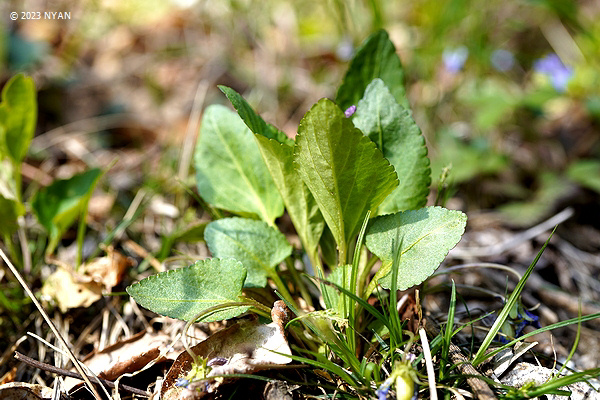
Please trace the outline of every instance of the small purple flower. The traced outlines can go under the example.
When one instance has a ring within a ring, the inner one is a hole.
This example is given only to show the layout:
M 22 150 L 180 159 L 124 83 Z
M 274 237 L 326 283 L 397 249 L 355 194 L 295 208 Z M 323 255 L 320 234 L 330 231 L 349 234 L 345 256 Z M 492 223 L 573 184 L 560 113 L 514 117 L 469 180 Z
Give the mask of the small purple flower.
M 522 318 L 521 319 L 515 329 L 515 337 L 520 337 L 523 333 L 523 331 L 526 326 L 532 326 L 535 328 L 540 329 L 541 325 L 539 321 L 539 317 L 524 308 L 524 315 L 519 314 L 517 318 Z
M 213 358 L 207 362 L 207 366 L 213 367 L 216 366 L 221 366 L 227 364 L 229 360 L 227 358 L 219 357 L 215 357 Z
M 549 77 L 554 88 L 560 92 L 565 92 L 568 84 L 574 73 L 573 68 L 565 65 L 556 54 L 550 54 L 543 58 L 536 60 L 534 64 L 534 70 L 537 72 Z
M 175 386 L 180 387 L 187 387 L 190 383 L 191 382 L 187 379 L 183 378 L 177 378 L 175 382 Z
M 532 326 L 535 328 L 540 329 L 541 325 L 539 321 L 539 317 L 523 307 L 522 305 L 519 305 L 519 311 L 515 319 L 507 319 L 504 326 L 502 327 L 501 332 L 508 336 L 498 335 L 498 339 L 500 342 L 505 344 L 514 338 L 517 338 L 523 335 L 524 329 L 527 326 Z
M 454 49 L 445 49 L 442 55 L 442 58 L 445 69 L 452 74 L 458 73 L 463 67 L 468 57 L 469 50 L 464 46 L 461 46 Z
M 380 386 L 376 391 L 376 395 L 378 396 L 378 400 L 386 400 L 389 390 L 393 382 L 393 380 L 388 378 Z
M 346 109 L 344 113 L 346 118 L 348 118 L 352 116 L 355 113 L 356 109 L 356 105 L 353 105 Z
M 497 70 L 501 72 L 505 72 L 513 68 L 515 61 L 514 55 L 509 51 L 502 49 L 497 49 L 492 53 L 491 58 L 491 62 L 493 67 Z

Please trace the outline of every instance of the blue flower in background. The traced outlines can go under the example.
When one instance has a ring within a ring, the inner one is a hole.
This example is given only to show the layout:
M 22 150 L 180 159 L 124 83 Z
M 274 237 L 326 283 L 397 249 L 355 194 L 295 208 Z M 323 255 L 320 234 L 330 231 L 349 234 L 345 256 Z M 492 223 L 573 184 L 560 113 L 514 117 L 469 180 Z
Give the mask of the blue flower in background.
M 514 55 L 509 51 L 502 49 L 497 49 L 492 53 L 491 58 L 491 62 L 493 67 L 497 70 L 501 72 L 505 72 L 513 68 L 515 61 Z
M 465 46 L 461 46 L 454 49 L 445 49 L 442 55 L 442 58 L 445 69 L 449 72 L 453 74 L 458 73 L 463 67 L 468 57 L 468 50 Z
M 565 92 L 568 84 L 573 75 L 573 68 L 565 65 L 556 54 L 551 54 L 534 62 L 534 70 L 549 77 L 554 88 L 560 92 Z

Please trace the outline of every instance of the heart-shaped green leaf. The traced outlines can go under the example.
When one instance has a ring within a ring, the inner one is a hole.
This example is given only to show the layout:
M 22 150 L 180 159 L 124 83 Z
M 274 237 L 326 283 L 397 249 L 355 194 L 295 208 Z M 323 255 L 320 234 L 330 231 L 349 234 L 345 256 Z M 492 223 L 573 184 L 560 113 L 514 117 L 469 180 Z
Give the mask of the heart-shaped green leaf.
M 39 190 L 32 200 L 32 208 L 39 221 L 46 229 L 49 233 L 49 242 L 46 250 L 46 254 L 51 254 L 54 250 L 60 239 L 64 233 L 76 219 L 86 205 L 92 193 L 99 178 L 102 174 L 102 170 L 94 168 L 65 180 L 57 180 L 47 187 Z
M 270 224 L 283 213 L 283 202 L 266 166 L 251 132 L 237 114 L 221 105 L 211 105 L 205 111 L 194 158 L 198 190 L 203 199 L 213 206 L 241 214 L 254 214 Z
M 2 102 L 0 105 L 0 126 L 4 129 L 0 129 L 0 159 L 3 152 L 7 152 L 15 164 L 21 163 L 27 152 L 34 134 L 37 118 L 37 104 L 35 86 L 33 79 L 22 74 L 18 74 L 12 78 L 4 87 L 2 91 Z
M 166 271 L 146 278 L 139 282 L 130 286 L 126 290 L 138 304 L 161 315 L 188 321 L 203 311 L 211 307 L 239 301 L 247 271 L 240 262 L 232 259 L 206 259 L 184 268 Z M 250 309 L 243 305 L 218 311 L 203 318 L 202 321 L 207 322 L 223 320 L 236 317 Z
M 383 202 L 379 208 L 379 214 L 386 214 L 413 209 L 417 209 L 425 206 L 431 181 L 431 173 L 425 140 L 408 110 L 399 105 L 382 80 L 377 78 L 368 86 L 363 97 L 359 102 L 353 118 L 354 124 L 375 143 L 394 167 L 399 179 L 399 185 Z
M 405 107 L 409 105 L 405 94 L 404 81 L 404 74 L 401 62 L 396 52 L 395 46 L 390 40 L 387 32 L 381 30 L 368 37 L 358 50 L 352 60 L 341 85 L 336 95 L 335 101 L 342 110 L 357 104 L 362 97 L 368 85 L 376 78 L 382 79 L 398 103 Z
M 294 154 L 294 160 L 299 174 L 312 193 L 336 241 L 340 254 L 339 264 L 346 263 L 348 242 L 357 234 L 368 210 L 374 211 L 384 199 L 398 184 L 395 171 L 373 142 L 363 135 L 334 103 L 327 99 L 322 99 L 309 110 L 300 123 Z
M 264 287 L 267 282 L 266 277 L 272 277 L 276 274 L 275 267 L 291 254 L 292 248 L 282 233 L 261 221 L 242 218 L 226 218 L 211 222 L 205 229 L 204 236 L 207 244 L 214 257 L 235 259 L 241 262 L 247 270 L 245 286 L 250 287 Z
M 366 237 L 366 245 L 368 249 L 382 260 L 383 264 L 372 280 L 373 284 L 369 286 L 368 292 L 378 283 L 388 290 L 391 286 L 391 269 L 393 264 L 398 266 L 397 290 L 404 290 L 422 282 L 434 272 L 449 252 L 459 241 L 465 229 L 467 217 L 463 212 L 437 207 L 427 207 L 417 210 L 412 210 L 375 218 L 368 230 Z M 397 264 L 393 263 L 397 249 L 399 256 Z

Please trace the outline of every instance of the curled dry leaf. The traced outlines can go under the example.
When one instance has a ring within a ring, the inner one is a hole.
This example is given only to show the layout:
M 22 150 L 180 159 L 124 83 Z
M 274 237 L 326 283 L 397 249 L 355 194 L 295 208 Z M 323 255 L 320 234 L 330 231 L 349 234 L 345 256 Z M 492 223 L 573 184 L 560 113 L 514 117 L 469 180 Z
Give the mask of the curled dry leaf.
M 36 384 L 32 384 L 19 382 L 13 382 L 1 385 L 0 386 L 0 398 L 6 400 L 48 400 L 52 399 L 52 388 Z
M 102 285 L 96 282 L 91 281 L 87 282 L 81 282 L 77 280 L 75 274 L 63 268 L 59 268 L 47 278 L 42 288 L 41 293 L 43 297 L 53 298 L 57 304 L 62 313 L 65 313 L 68 309 L 80 307 L 87 307 L 102 298 Z
M 537 342 L 517 342 L 513 348 L 505 349 L 496 355 L 493 359 L 493 371 L 496 376 L 500 376 L 506 372 L 511 365 L 518 359 L 528 351 L 534 347 L 539 343 Z
M 132 264 L 131 260 L 109 246 L 107 250 L 107 256 L 96 258 L 85 264 L 81 269 L 82 273 L 78 273 L 56 260 L 51 261 L 61 266 L 55 272 L 48 277 L 42 289 L 42 295 L 55 299 L 59 308 L 63 313 L 72 308 L 87 307 L 101 298 L 103 289 L 109 291 L 120 282 L 124 273 Z
M 127 373 L 131 373 L 139 371 L 152 361 L 160 362 L 169 359 L 175 359 L 175 355 L 171 352 L 167 351 L 172 341 L 169 335 L 161 333 L 143 331 L 133 336 L 118 342 L 99 351 L 92 352 L 84 358 L 83 363 L 100 378 L 112 381 Z M 74 387 L 79 385 L 82 381 L 72 378 L 65 378 L 65 386 L 69 392 Z
M 103 284 L 106 289 L 110 290 L 120 282 L 126 269 L 133 265 L 133 261 L 129 258 L 114 250 L 112 246 L 110 246 L 106 249 L 107 255 L 103 257 L 96 258 L 85 264 L 83 268 L 84 279 L 89 279 L 92 281 Z
M 259 323 L 257 318 L 241 321 L 229 327 L 214 334 L 191 349 L 199 359 L 207 359 L 212 368 L 206 377 L 234 374 L 251 374 L 262 370 L 273 369 L 291 362 L 290 358 L 286 356 L 291 354 L 283 328 L 289 313 L 279 304 L 275 304 L 272 313 L 273 322 L 265 325 Z M 166 400 L 174 400 L 184 398 L 200 398 L 214 392 L 224 381 L 220 379 L 202 382 L 199 386 L 191 384 L 198 390 L 192 390 L 178 387 L 174 384 L 178 379 L 186 377 L 193 367 L 193 359 L 187 351 L 183 351 L 177 359 L 169 371 L 162 386 L 161 393 L 162 398 Z

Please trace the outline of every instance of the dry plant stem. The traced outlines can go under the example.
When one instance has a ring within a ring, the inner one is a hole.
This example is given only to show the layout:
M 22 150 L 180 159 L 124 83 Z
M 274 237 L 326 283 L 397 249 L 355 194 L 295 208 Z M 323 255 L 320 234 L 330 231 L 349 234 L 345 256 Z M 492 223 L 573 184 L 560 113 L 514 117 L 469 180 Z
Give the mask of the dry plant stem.
M 21 216 L 18 220 L 18 224 L 19 226 L 17 231 L 23 257 L 23 267 L 24 273 L 29 274 L 31 270 L 32 265 L 31 254 L 28 247 L 28 243 L 24 228 L 25 222 L 24 218 Z
M 68 140 L 73 137 L 82 136 L 91 133 L 96 132 L 115 127 L 122 126 L 129 116 L 126 112 L 119 114 L 114 114 L 90 118 L 77 121 L 56 128 L 43 133 L 35 137 L 32 142 L 32 147 L 37 152 L 45 150 L 60 143 Z
M 419 334 L 425 357 L 427 374 L 431 400 L 438 400 L 435 378 L 435 373 L 430 349 L 426 333 L 424 329 L 420 327 Z
M 472 389 L 475 397 L 475 398 L 483 400 L 495 400 L 496 397 L 490 387 L 484 380 L 477 377 L 483 375 L 477 371 L 463 354 L 458 346 L 451 342 L 449 348 L 449 353 L 450 359 L 458 368 L 462 374 L 471 376 L 465 380 Z M 425 324 L 426 332 L 432 337 L 439 335 L 439 330 L 429 323 Z
M 67 352 L 76 369 L 81 375 L 83 379 L 88 386 L 94 396 L 97 400 L 101 400 L 101 397 L 84 372 L 79 362 L 68 345 L 66 341 L 59 332 L 43 308 L 18 271 L 7 257 L 3 250 L 0 249 L 0 257 L 2 258 L 21 285 L 36 307 L 41 312 L 42 316 L 56 337 L 63 346 Z
M 78 379 L 86 379 L 91 380 L 96 383 L 105 385 L 113 389 L 117 386 L 114 382 L 100 378 L 98 378 L 91 376 L 87 376 L 83 377 L 78 373 L 61 368 L 56 367 L 33 359 L 15 351 L 15 359 L 25 363 L 36 368 L 53 373 Z M 130 386 L 119 383 L 118 388 L 122 389 L 125 391 L 139 395 L 149 397 L 149 393 L 143 390 Z
M 451 360 L 459 369 L 463 374 L 480 376 L 481 374 L 469 363 L 467 359 L 462 353 L 459 347 L 452 343 L 450 343 L 449 354 Z M 497 398 L 487 383 L 483 379 L 472 376 L 466 379 L 468 384 L 472 388 L 476 398 L 483 400 L 493 400 Z
M 515 269 L 505 265 L 496 263 L 484 262 L 474 262 L 472 263 L 461 264 L 450 267 L 445 268 L 441 271 L 434 275 L 440 275 L 445 274 L 459 270 L 463 269 L 476 268 L 488 268 L 501 270 L 514 275 L 518 282 L 521 278 L 521 275 Z
M 189 169 L 194 149 L 194 142 L 196 138 L 201 113 L 205 100 L 209 85 L 210 84 L 204 79 L 198 84 L 190 116 L 186 130 L 185 138 L 181 150 L 181 155 L 179 160 L 178 173 L 179 178 L 183 183 L 189 174 Z
M 21 173 L 24 178 L 37 183 L 42 186 L 48 186 L 52 183 L 54 179 L 48 174 L 44 171 L 22 161 L 21 166 Z
M 150 264 L 157 272 L 161 272 L 165 271 L 165 267 L 154 257 L 145 249 L 141 246 L 135 242 L 129 239 L 123 244 L 134 252 L 139 256 L 145 260 L 147 260 Z

